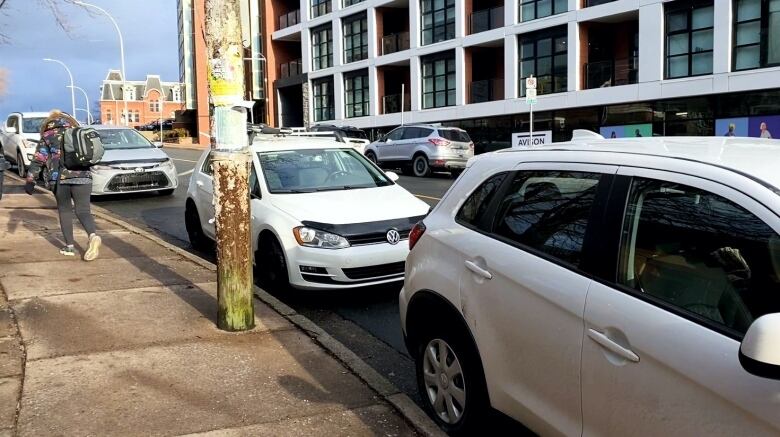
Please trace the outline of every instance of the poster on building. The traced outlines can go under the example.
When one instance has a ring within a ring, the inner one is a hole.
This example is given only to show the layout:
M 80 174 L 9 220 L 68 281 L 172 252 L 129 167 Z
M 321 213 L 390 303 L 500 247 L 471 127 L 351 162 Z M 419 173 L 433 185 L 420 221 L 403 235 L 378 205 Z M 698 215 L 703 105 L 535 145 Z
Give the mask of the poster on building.
M 600 128 L 600 134 L 605 138 L 622 138 L 645 137 L 652 137 L 652 124 L 647 123 L 645 124 L 619 125 L 620 126 L 605 126 Z
M 552 143 L 552 133 L 551 129 L 546 131 L 533 131 L 533 139 L 530 138 L 529 132 L 516 133 L 512 133 L 512 148 L 516 148 L 547 145 Z
M 748 117 L 741 117 L 739 118 L 735 118 L 717 119 L 715 125 L 715 136 L 738 137 L 748 137 Z
M 722 136 L 745 137 L 776 139 L 780 138 L 780 115 L 775 115 L 771 116 L 757 116 L 717 119 L 715 127 L 717 136 Z

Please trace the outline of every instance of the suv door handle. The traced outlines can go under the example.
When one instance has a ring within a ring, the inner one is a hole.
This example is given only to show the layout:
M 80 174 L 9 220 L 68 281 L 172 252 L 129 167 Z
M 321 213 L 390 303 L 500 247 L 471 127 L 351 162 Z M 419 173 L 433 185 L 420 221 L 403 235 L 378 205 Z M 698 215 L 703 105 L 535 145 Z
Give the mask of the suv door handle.
M 204 185 L 204 183 L 202 181 L 198 180 L 197 182 L 196 180 L 196 185 L 200 187 L 203 187 Z
M 487 280 L 491 280 L 493 276 L 488 270 L 482 268 L 472 261 L 467 260 L 465 263 L 465 267 L 472 272 L 477 275 Z
M 634 352 L 618 344 L 602 333 L 593 329 L 588 329 L 588 335 L 591 339 L 604 348 L 617 355 L 631 362 L 637 363 L 641 360 Z

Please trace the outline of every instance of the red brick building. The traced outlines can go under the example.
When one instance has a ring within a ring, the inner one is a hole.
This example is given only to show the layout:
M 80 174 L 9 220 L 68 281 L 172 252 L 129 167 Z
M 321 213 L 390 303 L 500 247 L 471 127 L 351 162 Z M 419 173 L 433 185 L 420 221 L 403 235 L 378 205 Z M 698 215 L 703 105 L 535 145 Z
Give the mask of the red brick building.
M 184 110 L 184 86 L 178 82 L 162 82 L 159 75 L 148 75 L 144 81 L 127 81 L 123 83 L 120 71 L 116 70 L 110 70 L 101 87 L 100 111 L 102 124 L 115 124 L 124 125 L 127 118 L 127 124 L 133 126 L 147 124 L 155 120 L 175 118 L 175 111 Z M 127 117 L 123 114 L 125 109 L 124 100 L 127 100 Z

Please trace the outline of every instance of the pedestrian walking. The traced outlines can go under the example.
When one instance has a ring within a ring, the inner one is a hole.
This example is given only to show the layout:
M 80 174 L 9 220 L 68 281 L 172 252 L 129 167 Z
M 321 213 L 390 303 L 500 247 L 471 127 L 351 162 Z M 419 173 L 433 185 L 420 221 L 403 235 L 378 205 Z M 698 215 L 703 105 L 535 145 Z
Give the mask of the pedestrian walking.
M 61 228 L 66 245 L 59 252 L 65 256 L 76 256 L 76 251 L 73 231 L 74 207 L 76 216 L 89 236 L 88 247 L 83 257 L 84 261 L 91 261 L 97 258 L 101 244 L 101 238 L 97 235 L 95 222 L 90 209 L 90 199 L 92 187 L 92 179 L 89 167 L 83 166 L 76 168 L 66 168 L 63 157 L 63 149 L 66 131 L 79 126 L 78 122 L 69 115 L 54 109 L 41 126 L 41 138 L 29 168 L 25 190 L 29 194 L 33 194 L 36 181 L 44 167 L 49 169 L 50 181 L 56 198 Z

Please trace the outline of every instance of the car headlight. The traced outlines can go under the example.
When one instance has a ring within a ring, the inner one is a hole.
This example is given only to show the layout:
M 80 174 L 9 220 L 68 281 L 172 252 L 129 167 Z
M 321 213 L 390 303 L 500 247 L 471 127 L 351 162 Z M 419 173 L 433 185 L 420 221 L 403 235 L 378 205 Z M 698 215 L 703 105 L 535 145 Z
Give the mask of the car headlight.
M 295 227 L 293 232 L 298 243 L 303 246 L 330 249 L 339 249 L 346 248 L 350 246 L 349 242 L 344 237 L 330 233 L 307 227 Z
M 34 158 L 34 154 L 30 153 L 26 153 L 28 154 L 26 155 L 28 159 L 28 160 L 32 161 Z
M 90 170 L 95 171 L 107 170 L 111 170 L 113 168 L 107 165 L 102 165 L 98 164 L 90 167 Z
M 161 168 L 165 170 L 172 170 L 175 168 L 174 165 L 170 159 L 167 159 L 169 160 L 163 162 L 158 166 Z

